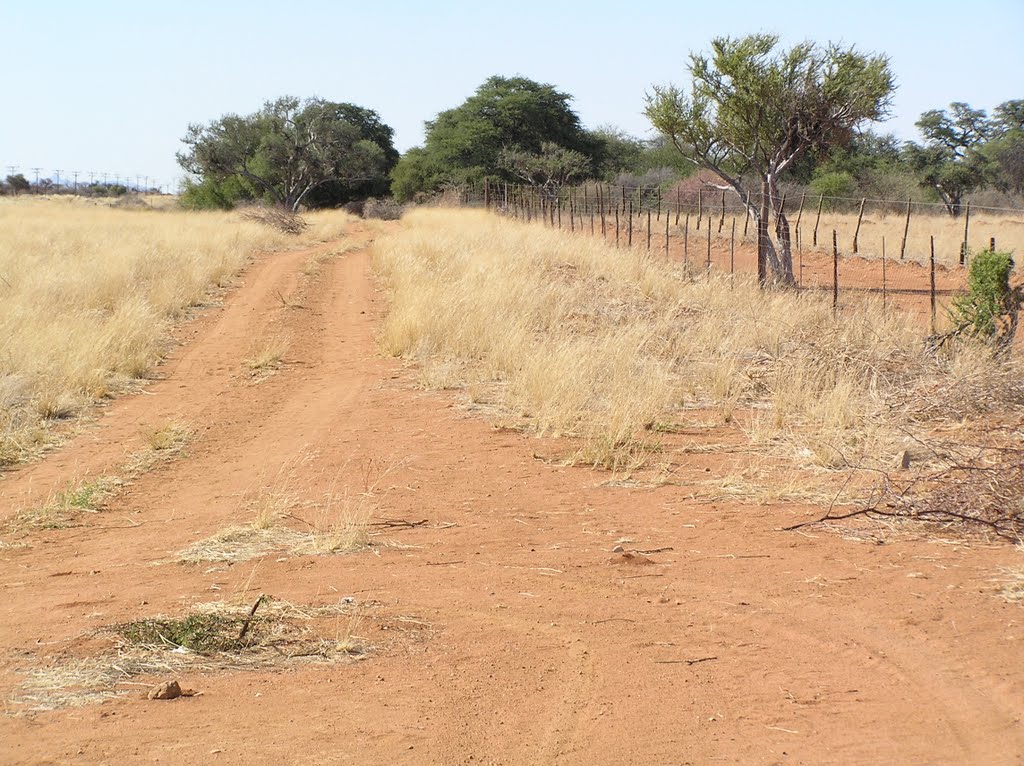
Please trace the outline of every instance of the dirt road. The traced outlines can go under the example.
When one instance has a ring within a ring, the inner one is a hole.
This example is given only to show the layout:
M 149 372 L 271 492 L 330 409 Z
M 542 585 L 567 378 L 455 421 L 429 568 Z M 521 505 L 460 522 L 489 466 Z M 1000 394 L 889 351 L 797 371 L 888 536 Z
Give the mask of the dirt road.
M 197 430 L 184 456 L 140 475 L 99 514 L 87 514 L 77 528 L 31 531 L 22 547 L 0 548 L 0 693 L 14 700 L 27 672 L 87 651 L 102 627 L 159 614 L 181 614 L 194 604 L 261 592 L 298 604 L 321 605 L 348 598 L 366 607 L 356 633 L 373 648 L 362 660 L 255 671 L 183 675 L 179 680 L 202 695 L 169 701 L 147 701 L 142 685 L 101 703 L 32 714 L 11 701 L 0 719 L 0 763 L 700 764 L 1024 763 L 1024 610 L 996 597 L 998 566 L 1020 562 L 1011 548 L 911 538 L 853 539 L 831 531 L 783 532 L 778 528 L 821 512 L 814 508 L 698 503 L 685 487 L 610 487 L 607 474 L 539 459 L 552 445 L 514 432 L 499 431 L 459 407 L 453 395 L 418 391 L 399 362 L 378 356 L 373 338 L 386 302 L 374 286 L 366 249 L 325 260 L 317 277 L 304 276 L 311 252 L 278 253 L 258 260 L 227 300 L 182 330 L 183 342 L 145 393 L 115 402 L 86 432 L 41 462 L 8 473 L 0 483 L 0 517 L 40 502 L 70 479 L 112 471 L 142 445 L 144 430 L 175 419 Z M 370 550 L 344 555 L 276 554 L 244 563 L 184 566 L 175 553 L 252 515 L 244 499 L 284 469 L 310 498 L 340 486 L 359 492 L 374 484 L 374 520 L 404 520 L 418 526 L 379 526 Z M 292 340 L 278 374 L 257 382 L 243 368 L 253 337 L 284 332 Z

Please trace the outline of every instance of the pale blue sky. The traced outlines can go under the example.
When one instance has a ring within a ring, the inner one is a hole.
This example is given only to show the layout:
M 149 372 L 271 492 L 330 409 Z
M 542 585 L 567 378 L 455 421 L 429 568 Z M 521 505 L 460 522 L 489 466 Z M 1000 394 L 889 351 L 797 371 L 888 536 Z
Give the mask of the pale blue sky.
M 690 50 L 706 50 L 711 37 L 765 31 L 780 33 L 785 41 L 840 41 L 890 56 L 898 81 L 893 118 L 880 127 L 905 139 L 916 138 L 913 123 L 922 111 L 958 100 L 989 110 L 1001 101 L 1024 97 L 1024 0 L 978 0 L 974 2 L 747 2 L 677 2 L 654 0 L 632 7 L 624 2 L 410 2 L 331 2 L 315 0 L 292 4 L 259 0 L 145 2 L 0 0 L 3 58 L 0 79 L 5 115 L 0 122 L 0 174 L 11 164 L 32 178 L 31 167 L 42 167 L 41 177 L 78 170 L 150 176 L 166 186 L 182 174 L 173 157 L 189 122 L 206 122 L 228 112 L 254 112 L 264 101 L 288 94 L 351 102 L 374 109 L 396 130 L 396 145 L 403 150 L 423 142 L 423 121 L 461 102 L 491 74 L 522 75 L 553 85 L 575 96 L 574 106 L 588 128 L 610 123 L 642 137 L 650 130 L 642 114 L 644 92 L 654 83 L 687 82 L 686 57 Z

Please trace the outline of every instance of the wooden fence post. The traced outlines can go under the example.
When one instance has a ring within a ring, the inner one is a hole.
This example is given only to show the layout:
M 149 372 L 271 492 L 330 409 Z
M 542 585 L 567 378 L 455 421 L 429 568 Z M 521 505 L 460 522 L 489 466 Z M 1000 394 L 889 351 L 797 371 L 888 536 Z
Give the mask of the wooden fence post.
M 801 220 L 806 196 L 806 192 L 802 193 L 795 225 L 795 235 L 797 242 L 797 247 L 799 253 L 802 249 L 801 226 Z
M 684 263 L 688 263 L 688 235 L 690 215 L 689 211 L 687 211 L 684 227 Z
M 909 230 L 909 226 L 911 214 L 911 198 L 908 198 L 906 212 L 905 228 L 901 242 L 900 253 L 900 260 L 904 259 L 906 250 L 906 246 Z
M 737 224 L 735 215 L 732 220 L 730 243 L 730 275 L 734 275 L 735 240 Z
M 619 212 L 617 205 L 614 210 L 615 214 L 615 244 L 618 248 L 620 244 L 620 235 Z
M 628 238 L 627 243 L 629 247 L 632 247 L 633 218 L 633 205 L 631 197 L 629 203 L 628 228 Z
M 936 316 L 937 312 L 936 297 L 935 264 L 935 251 L 934 236 L 930 236 L 930 293 L 931 333 L 934 335 L 936 331 Z
M 883 317 L 886 313 L 887 301 L 887 276 L 886 253 L 886 241 L 883 235 L 881 244 L 882 250 L 882 288 L 883 310 Z
M 859 252 L 858 242 L 859 238 L 859 232 L 861 227 L 866 198 L 863 197 L 860 205 L 857 223 L 853 240 L 853 253 L 856 254 Z
M 748 230 L 748 226 L 750 218 L 750 193 L 751 192 L 747 191 L 744 206 L 745 210 L 744 223 L 743 239 L 745 240 L 747 236 Z
M 968 254 L 968 239 L 970 215 L 970 203 L 968 202 L 966 206 L 965 217 L 964 233 L 960 256 L 960 265 L 965 267 Z
M 696 230 L 699 231 L 700 230 L 702 214 L 702 190 L 699 186 L 698 191 L 698 198 L 697 221 Z
M 817 235 L 823 204 L 823 195 L 821 195 L 819 199 L 819 203 L 817 211 L 817 214 L 812 236 L 812 246 L 817 247 Z
M 670 217 L 668 209 L 666 210 L 665 221 L 665 254 L 667 258 L 669 255 L 669 239 L 670 235 L 669 228 L 670 224 L 669 221 Z
M 718 233 L 721 233 L 722 229 L 724 225 L 726 209 L 726 193 L 723 189 L 721 199 L 721 215 L 718 228 Z
M 649 252 L 651 248 L 651 222 L 652 218 L 650 209 L 648 209 L 647 214 L 647 246 L 646 248 Z
M 833 233 L 833 317 L 837 316 L 838 308 L 838 259 L 837 232 L 834 228 Z
M 707 242 L 706 267 L 709 272 L 711 268 L 711 225 L 712 219 L 709 214 L 707 229 Z

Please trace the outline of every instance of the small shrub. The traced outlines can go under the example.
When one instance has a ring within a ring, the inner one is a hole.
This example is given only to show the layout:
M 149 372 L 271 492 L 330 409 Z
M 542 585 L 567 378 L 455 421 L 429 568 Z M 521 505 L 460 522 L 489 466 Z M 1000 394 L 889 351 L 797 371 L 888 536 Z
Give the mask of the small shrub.
M 1015 332 L 1021 300 L 1020 288 L 1010 288 L 1010 275 L 1015 264 L 1009 253 L 984 251 L 972 257 L 968 279 L 968 294 L 955 298 L 949 313 L 957 331 L 977 337 L 994 340 L 1000 345 L 1006 345 L 1011 341 Z
M 403 206 L 392 198 L 388 198 L 376 199 L 372 198 L 365 201 L 363 212 L 363 217 L 384 220 L 396 220 L 400 219 L 404 211 Z
M 343 208 L 346 212 L 363 218 L 366 200 L 354 200 L 346 203 Z

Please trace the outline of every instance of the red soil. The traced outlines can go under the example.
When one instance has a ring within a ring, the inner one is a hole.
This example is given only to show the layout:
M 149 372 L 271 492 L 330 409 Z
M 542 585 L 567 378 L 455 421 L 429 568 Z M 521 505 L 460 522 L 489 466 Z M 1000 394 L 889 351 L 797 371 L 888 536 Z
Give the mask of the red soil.
M 141 430 L 178 418 L 201 429 L 184 457 L 148 472 L 79 528 L 31 532 L 25 548 L 0 549 L 0 694 L 10 699 L 27 669 L 80 650 L 89 633 L 103 626 L 158 614 L 182 614 L 190 605 L 246 590 L 305 604 L 327 604 L 349 595 L 369 605 L 359 633 L 378 648 L 365 660 L 272 672 L 190 674 L 178 680 L 202 695 L 169 701 L 147 701 L 143 690 L 99 705 L 0 718 L 0 763 L 317 763 L 390 764 L 1021 763 L 1024 758 L 1024 671 L 1021 666 L 1024 612 L 996 596 L 999 565 L 1020 565 L 1012 548 L 900 536 L 857 540 L 824 530 L 785 533 L 779 528 L 821 514 L 820 508 L 699 503 L 686 486 L 609 487 L 606 473 L 545 463 L 533 455 L 552 446 L 465 415 L 450 394 L 414 391 L 399 362 L 377 356 L 373 335 L 385 306 L 371 279 L 366 251 L 326 262 L 321 276 L 304 286 L 300 272 L 309 252 L 263 256 L 222 308 L 210 311 L 183 331 L 184 343 L 146 392 L 108 406 L 94 426 L 43 461 L 8 473 L 0 484 L 0 516 L 39 501 L 71 478 L 111 471 L 142 443 Z M 209 567 L 165 563 L 187 545 L 246 518 L 241 495 L 301 453 L 312 457 L 299 468 L 311 492 L 335 481 L 361 488 L 366 465 L 393 466 L 379 490 L 378 517 L 430 523 L 385 535 L 400 544 L 344 556 L 269 556 L 261 562 Z M 250 340 L 269 321 L 285 327 L 294 341 L 280 373 L 256 385 L 241 370 Z M 694 471 L 721 471 L 715 456 L 689 455 Z M 302 305 L 286 308 L 277 291 Z

